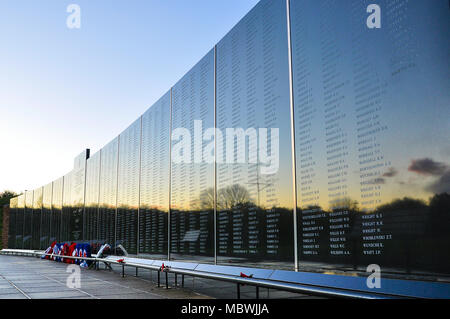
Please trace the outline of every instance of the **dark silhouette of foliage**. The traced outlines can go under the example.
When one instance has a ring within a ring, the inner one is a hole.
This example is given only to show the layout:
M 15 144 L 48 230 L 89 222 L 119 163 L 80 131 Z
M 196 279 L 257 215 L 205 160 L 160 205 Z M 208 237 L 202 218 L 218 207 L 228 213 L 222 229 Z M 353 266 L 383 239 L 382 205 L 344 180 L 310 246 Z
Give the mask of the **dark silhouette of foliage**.
M 11 191 L 7 190 L 6 190 L 0 194 L 0 240 L 2 237 L 3 217 L 3 206 L 7 204 L 9 204 L 10 199 L 17 196 L 17 194 Z M 2 248 L 2 244 L 1 239 L 0 242 L 0 249 Z

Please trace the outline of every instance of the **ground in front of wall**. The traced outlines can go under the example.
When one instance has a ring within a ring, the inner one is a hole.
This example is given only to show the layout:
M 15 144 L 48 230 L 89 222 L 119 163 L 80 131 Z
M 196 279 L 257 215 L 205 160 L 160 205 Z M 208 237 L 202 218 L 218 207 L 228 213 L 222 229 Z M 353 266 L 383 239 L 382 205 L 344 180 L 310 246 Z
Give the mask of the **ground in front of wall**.
M 157 272 L 139 269 L 137 278 L 135 268 L 126 267 L 126 275 L 122 279 L 120 266 L 113 266 L 112 270 L 106 270 L 101 265 L 100 270 L 80 269 L 80 282 L 79 288 L 69 288 L 67 284 L 69 276 L 73 275 L 67 264 L 30 257 L 24 257 L 0 255 L 0 299 L 212 299 L 216 298 L 231 299 L 236 298 L 236 285 L 229 283 L 190 277 L 186 277 L 184 288 L 180 287 L 181 283 L 181 276 L 178 276 L 177 281 L 178 286 L 175 286 L 175 279 L 173 274 L 169 274 L 169 289 L 165 289 L 165 273 L 161 277 L 161 287 L 157 288 Z M 272 298 L 316 298 L 311 296 L 271 290 L 260 288 L 259 294 L 261 299 Z M 241 298 L 246 299 L 255 298 L 255 287 L 245 286 L 241 288 Z M 76 282 L 71 278 L 69 284 Z

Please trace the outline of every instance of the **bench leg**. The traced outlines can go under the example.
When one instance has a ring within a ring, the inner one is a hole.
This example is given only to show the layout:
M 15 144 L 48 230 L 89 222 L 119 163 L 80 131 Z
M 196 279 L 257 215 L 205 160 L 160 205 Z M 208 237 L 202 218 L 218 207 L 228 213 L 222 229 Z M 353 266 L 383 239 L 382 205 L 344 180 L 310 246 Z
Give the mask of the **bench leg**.
M 184 287 L 184 273 L 182 276 L 182 287 Z
M 238 282 L 237 287 L 237 299 L 240 299 L 240 285 Z
M 157 275 L 158 279 L 158 289 L 160 286 L 160 271 L 158 271 L 158 277 Z
M 177 287 L 177 275 L 175 272 L 175 287 Z
M 166 289 L 168 289 L 168 272 L 165 272 L 166 285 Z
M 136 267 L 136 277 L 138 277 L 138 267 Z
M 124 273 L 124 267 L 126 266 L 122 265 L 122 277 L 123 279 L 125 274 Z
M 259 299 L 259 286 L 256 286 L 256 299 Z

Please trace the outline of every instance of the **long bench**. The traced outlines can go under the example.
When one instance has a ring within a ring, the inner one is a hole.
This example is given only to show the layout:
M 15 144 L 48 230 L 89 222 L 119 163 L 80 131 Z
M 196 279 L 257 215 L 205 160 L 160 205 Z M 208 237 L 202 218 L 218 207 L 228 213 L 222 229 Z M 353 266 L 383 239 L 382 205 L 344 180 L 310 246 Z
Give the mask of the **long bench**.
M 120 265 L 122 269 L 122 276 L 125 277 L 125 267 L 131 267 L 136 269 L 136 276 L 138 276 L 138 269 L 145 269 L 156 271 L 158 276 L 158 287 L 161 287 L 161 274 L 165 274 L 165 285 L 168 289 L 169 281 L 168 275 L 173 273 L 176 287 L 178 276 L 181 276 L 181 286 L 184 286 L 184 277 L 189 276 L 229 282 L 236 284 L 238 300 L 240 296 L 240 289 L 242 285 L 255 286 L 255 296 L 259 299 L 259 287 L 322 296 L 349 298 L 380 299 L 401 298 L 450 298 L 450 283 L 429 281 L 406 280 L 385 278 L 381 278 L 381 288 L 370 288 L 367 285 L 365 277 L 305 272 L 229 266 L 195 263 L 157 260 L 118 256 L 98 257 L 82 257 L 62 256 L 61 257 L 71 259 L 88 260 L 92 261 L 95 269 L 99 269 L 99 263 L 103 263 L 111 269 L 111 265 Z M 5 254 L 33 256 L 43 256 L 44 252 L 20 250 L 2 250 L 0 253 Z

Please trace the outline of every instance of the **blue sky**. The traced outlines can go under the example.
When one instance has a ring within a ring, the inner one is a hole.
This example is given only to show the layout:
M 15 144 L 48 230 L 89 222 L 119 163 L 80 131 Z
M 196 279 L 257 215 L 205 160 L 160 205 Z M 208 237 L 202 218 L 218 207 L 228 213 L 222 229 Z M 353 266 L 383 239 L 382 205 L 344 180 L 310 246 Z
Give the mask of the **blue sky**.
M 95 152 L 115 137 L 137 118 L 172 86 L 198 61 L 256 4 L 259 0 L 73 0 L 69 1 L 57 0 L 0 0 L 0 135 L 1 139 L 0 168 L 0 192 L 9 189 L 17 192 L 42 186 L 72 170 L 74 157 L 87 147 Z M 69 15 L 66 11 L 68 4 L 78 4 L 81 9 L 81 29 L 69 29 L 65 22 Z

